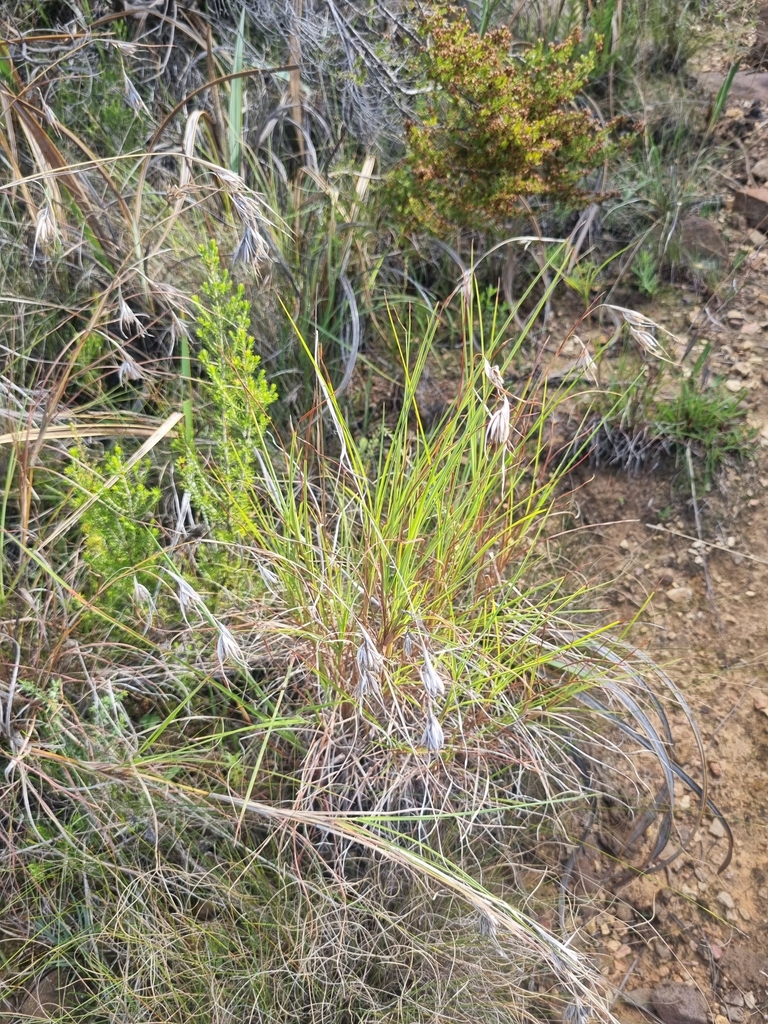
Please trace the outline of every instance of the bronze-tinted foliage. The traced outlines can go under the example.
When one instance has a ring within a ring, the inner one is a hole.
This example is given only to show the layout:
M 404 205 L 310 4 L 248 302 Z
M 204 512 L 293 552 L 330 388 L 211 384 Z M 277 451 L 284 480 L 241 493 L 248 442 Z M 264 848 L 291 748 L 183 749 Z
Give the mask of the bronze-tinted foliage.
M 578 33 L 559 45 L 547 47 L 541 42 L 521 54 L 512 53 L 512 36 L 504 27 L 481 36 L 472 29 L 465 12 L 447 7 L 424 21 L 424 32 L 429 41 L 421 55 L 425 79 L 432 88 L 425 100 L 421 120 L 408 128 L 408 152 L 394 178 L 394 194 L 407 223 L 441 233 L 453 225 L 481 229 L 500 223 L 519 210 L 525 197 L 546 196 L 570 205 L 583 199 L 583 176 L 604 160 L 609 131 L 572 103 L 594 67 L 595 52 L 577 56 Z

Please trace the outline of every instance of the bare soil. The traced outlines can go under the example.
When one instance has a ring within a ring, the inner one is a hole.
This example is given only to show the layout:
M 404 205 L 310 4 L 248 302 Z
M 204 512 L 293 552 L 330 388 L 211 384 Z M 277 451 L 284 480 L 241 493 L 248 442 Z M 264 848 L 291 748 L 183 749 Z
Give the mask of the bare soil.
M 768 243 L 725 209 L 718 223 L 731 252 L 741 249 L 747 255 L 728 303 L 709 301 L 710 315 L 702 312 L 707 299 L 690 287 L 671 290 L 663 301 L 642 309 L 685 341 L 694 323 L 713 346 L 711 366 L 730 391 L 747 388 L 748 421 L 758 431 L 756 460 L 729 465 L 706 491 L 699 480 L 697 529 L 688 471 L 671 460 L 635 476 L 580 468 L 569 502 L 580 527 L 570 555 L 589 583 L 612 581 L 602 595 L 604 617 L 632 626 L 628 637 L 668 671 L 688 701 L 701 727 L 710 795 L 725 814 L 734 836 L 733 860 L 720 872 L 729 843 L 721 824 L 707 814 L 684 854 L 662 871 L 639 876 L 620 889 L 601 890 L 597 880 L 610 872 L 609 851 L 594 843 L 581 867 L 590 884 L 590 906 L 583 914 L 582 947 L 598 959 L 603 974 L 623 992 L 613 1008 L 621 1021 L 648 1019 L 653 988 L 669 981 L 695 986 L 706 998 L 710 1023 L 735 1024 L 768 1017 Z M 678 761 L 701 783 L 703 770 L 682 716 L 671 716 Z M 697 798 L 676 784 L 680 836 Z M 750 141 L 752 161 L 768 155 L 768 125 L 758 125 Z

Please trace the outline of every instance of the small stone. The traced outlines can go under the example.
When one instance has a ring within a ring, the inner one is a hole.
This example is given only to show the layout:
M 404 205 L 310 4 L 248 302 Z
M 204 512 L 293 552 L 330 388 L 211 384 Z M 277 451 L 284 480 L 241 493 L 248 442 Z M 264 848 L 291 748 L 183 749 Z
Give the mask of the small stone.
M 749 241 L 755 246 L 761 246 L 767 241 L 766 236 L 761 232 L 755 229 L 749 231 L 748 236 Z
M 711 774 L 716 778 L 721 777 L 723 773 L 722 764 L 717 760 L 711 760 L 707 763 Z
M 731 895 L 727 891 L 722 891 L 717 894 L 717 901 L 727 909 L 732 909 L 735 907 L 735 903 Z
M 733 536 L 729 536 L 727 539 L 726 544 L 728 548 L 732 548 L 735 546 L 736 542 L 736 538 Z
M 664 1024 L 707 1024 L 707 1004 L 701 992 L 692 986 L 674 982 L 657 986 L 653 991 L 651 996 L 654 1008 Z
M 729 378 L 725 383 L 726 389 L 733 393 L 737 393 L 742 390 L 743 386 L 742 382 L 733 378 Z
M 744 907 L 739 907 L 739 914 L 743 920 L 748 922 L 752 920 L 752 916 L 748 909 Z
M 752 168 L 752 174 L 755 180 L 762 182 L 768 180 L 768 158 L 764 158 L 757 161 Z
M 619 547 L 623 550 L 629 550 L 630 546 L 630 542 L 626 539 L 622 539 L 619 545 Z
M 715 818 L 711 823 L 709 829 L 709 834 L 718 839 L 724 838 L 726 834 L 724 826 L 719 818 Z
M 726 993 L 723 997 L 723 1002 L 728 1005 L 733 1006 L 740 1007 L 744 1006 L 744 999 L 742 993 L 739 991 L 734 989 Z
M 672 957 L 672 953 L 667 943 L 660 939 L 657 939 L 653 944 L 656 955 L 661 961 L 669 961 Z
M 730 1023 L 731 1024 L 742 1024 L 744 1017 L 744 1010 L 738 1007 L 728 1006 L 726 1009 L 726 1014 Z
M 691 588 L 687 586 L 683 586 L 679 587 L 674 587 L 666 591 L 666 595 L 669 600 L 674 603 L 683 603 L 691 600 L 693 596 L 693 592 Z
M 733 212 L 744 214 L 749 226 L 759 228 L 768 224 L 768 189 L 762 188 L 742 188 L 735 192 L 733 207 Z
M 721 1014 L 717 1014 L 714 1018 L 714 1024 L 728 1024 L 728 1018 Z
M 621 960 L 631 955 L 632 949 L 628 944 L 624 943 L 614 952 L 614 960 Z
M 710 944 L 710 951 L 712 956 L 715 961 L 719 961 L 722 957 L 723 953 L 722 947 L 718 944 Z
M 744 1002 L 748 1009 L 754 1010 L 756 1006 L 756 999 L 754 993 L 751 991 L 744 993 Z

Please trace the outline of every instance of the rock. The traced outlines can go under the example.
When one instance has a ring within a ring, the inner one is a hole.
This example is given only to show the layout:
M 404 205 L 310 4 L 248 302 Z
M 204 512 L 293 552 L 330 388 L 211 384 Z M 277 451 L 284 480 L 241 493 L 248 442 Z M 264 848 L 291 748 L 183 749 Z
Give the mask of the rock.
M 716 760 L 708 760 L 708 766 L 709 770 L 714 777 L 717 778 L 721 777 L 723 773 L 722 766 L 720 762 Z
M 728 96 L 729 101 L 738 101 L 768 105 L 768 73 L 745 71 L 738 71 L 734 77 Z M 714 72 L 709 72 L 697 75 L 697 85 L 703 93 L 714 98 L 725 81 L 725 74 Z
M 753 177 L 757 180 L 763 182 L 768 180 L 768 158 L 763 158 L 755 163 L 751 169 Z
M 729 378 L 725 383 L 726 389 L 733 393 L 737 393 L 743 389 L 743 383 L 735 378 Z
M 738 1007 L 728 1006 L 726 1008 L 726 1014 L 730 1024 L 741 1024 L 744 1020 L 744 1010 Z
M 757 693 L 753 699 L 753 705 L 755 710 L 762 711 L 768 709 L 768 695 L 761 693 Z
M 659 584 L 667 586 L 671 585 L 674 580 L 674 573 L 671 568 L 662 568 L 658 575 L 658 580 Z
M 693 592 L 691 588 L 687 586 L 683 586 L 681 587 L 672 588 L 665 592 L 667 597 L 672 603 L 683 603 L 691 600 L 693 596 Z
M 720 231 L 712 221 L 691 214 L 683 219 L 680 226 L 680 241 L 681 247 L 690 258 L 701 260 L 714 260 L 719 263 L 728 260 L 728 250 Z M 768 197 L 766 214 L 768 218 Z
M 734 909 L 735 903 L 732 896 L 727 891 L 722 891 L 717 894 L 717 901 L 727 909 Z
M 724 838 L 726 834 L 724 826 L 719 818 L 715 818 L 711 823 L 709 829 L 709 834 L 718 839 Z
M 755 228 L 768 227 L 768 188 L 741 188 L 735 192 L 733 207 L 734 211 L 744 214 L 750 227 Z
M 674 982 L 660 985 L 654 989 L 651 995 L 651 1000 L 658 1016 L 667 1024 L 707 1024 L 707 1003 L 700 991 L 692 986 Z
M 756 229 L 749 230 L 749 232 L 747 237 L 751 244 L 758 247 L 764 245 L 767 239 L 764 234 Z
M 744 1007 L 744 998 L 741 992 L 735 989 L 726 993 L 723 997 L 723 1002 L 728 1005 L 738 1007 Z

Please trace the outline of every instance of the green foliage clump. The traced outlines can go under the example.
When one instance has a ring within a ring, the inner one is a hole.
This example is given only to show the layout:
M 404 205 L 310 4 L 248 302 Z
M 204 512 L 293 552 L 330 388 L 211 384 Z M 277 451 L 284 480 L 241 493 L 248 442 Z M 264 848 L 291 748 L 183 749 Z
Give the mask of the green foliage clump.
M 254 479 L 257 447 L 261 444 L 264 429 L 269 421 L 266 410 L 277 398 L 276 387 L 267 383 L 264 371 L 259 369 L 260 359 L 254 351 L 254 338 L 249 334 L 250 304 L 245 298 L 243 285 L 234 286 L 227 270 L 221 267 L 216 243 L 211 241 L 200 249 L 208 277 L 202 288 L 203 298 L 193 297 L 197 314 L 197 336 L 202 346 L 198 358 L 205 375 L 198 387 L 205 405 L 197 418 L 200 429 L 194 438 L 186 437 L 181 443 L 178 467 L 183 485 L 206 520 L 224 536 L 240 534 L 248 521 L 247 498 Z
M 430 88 L 420 123 L 409 125 L 406 157 L 394 176 L 393 191 L 406 223 L 440 233 L 453 225 L 478 229 L 494 226 L 520 211 L 525 197 L 549 197 L 570 205 L 584 197 L 581 180 L 604 159 L 609 134 L 587 112 L 573 108 L 572 101 L 587 82 L 595 61 L 594 49 L 577 57 L 578 32 L 560 45 L 547 46 L 541 41 L 521 55 L 511 53 L 512 37 L 506 28 L 497 28 L 482 36 L 473 30 L 465 13 L 448 7 L 425 19 L 424 28 L 431 42 L 422 55 L 424 77 Z
M 680 448 L 690 445 L 704 460 L 705 478 L 709 480 L 729 456 L 747 457 L 754 449 L 754 433 L 745 422 L 746 411 L 742 403 L 743 394 L 726 394 L 717 385 L 706 390 L 699 385 L 696 372 L 682 382 L 680 388 L 673 398 L 659 402 L 655 411 L 656 428 L 662 436 L 668 438 Z
M 106 592 L 106 603 L 109 608 L 122 608 L 133 591 L 135 577 L 142 583 L 141 568 L 158 552 L 159 530 L 152 520 L 160 498 L 160 488 L 147 486 L 151 465 L 148 459 L 129 468 L 120 445 L 116 445 L 105 457 L 100 471 L 82 449 L 74 449 L 66 474 L 75 485 L 70 501 L 77 508 L 84 508 L 79 521 L 84 543 L 83 557 L 92 578 L 85 591 L 91 594 L 112 580 Z M 96 492 L 101 492 L 98 500 L 85 507 L 89 498 Z M 109 489 L 104 487 L 106 480 L 114 476 L 118 479 Z

